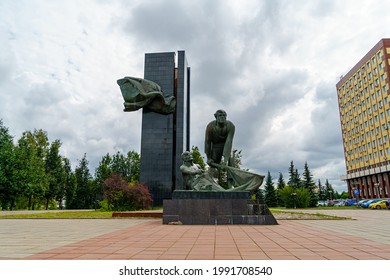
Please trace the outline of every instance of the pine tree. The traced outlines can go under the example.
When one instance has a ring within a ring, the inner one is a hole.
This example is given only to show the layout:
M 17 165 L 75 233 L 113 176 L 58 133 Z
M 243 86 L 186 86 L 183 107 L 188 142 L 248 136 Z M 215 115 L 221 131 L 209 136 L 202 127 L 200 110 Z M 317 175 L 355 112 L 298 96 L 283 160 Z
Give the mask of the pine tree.
M 279 173 L 279 176 L 277 185 L 277 189 L 279 190 L 283 189 L 286 185 L 285 180 L 284 182 L 283 174 L 281 173 Z
M 281 190 L 283 190 L 286 186 L 286 184 L 283 177 L 283 175 L 280 171 L 277 186 L 276 195 L 277 193 L 277 206 L 283 206 L 283 204 L 284 204 L 280 194 Z
M 266 177 L 266 181 L 264 195 L 264 200 L 268 207 L 273 207 L 277 206 L 277 198 L 275 188 L 274 186 L 272 177 L 269 171 L 268 172 Z
M 321 200 L 325 200 L 327 196 L 326 197 L 326 192 L 325 188 L 322 184 L 320 178 L 318 181 L 318 185 L 319 199 Z
M 331 200 L 334 199 L 335 199 L 335 193 L 332 186 L 329 182 L 327 178 L 325 184 L 325 190 L 327 198 Z
M 294 189 L 298 188 L 301 186 L 301 182 L 300 177 L 298 171 L 298 169 L 295 169 L 295 167 L 293 161 L 291 161 L 289 169 L 289 173 L 290 177 L 289 178 L 288 185 Z
M 313 179 L 313 177 L 309 169 L 307 162 L 305 162 L 304 169 L 303 177 L 302 182 L 302 187 L 308 190 L 310 195 L 310 207 L 314 207 L 316 206 L 318 201 L 318 197 L 317 193 L 318 191 Z
M 75 172 L 76 186 L 75 195 L 71 205 L 69 204 L 70 208 L 77 209 L 88 209 L 93 208 L 94 204 L 95 196 L 96 194 L 93 193 L 92 178 L 88 166 L 89 162 L 86 158 L 86 153 L 83 157 L 79 162 L 78 168 L 77 166 Z

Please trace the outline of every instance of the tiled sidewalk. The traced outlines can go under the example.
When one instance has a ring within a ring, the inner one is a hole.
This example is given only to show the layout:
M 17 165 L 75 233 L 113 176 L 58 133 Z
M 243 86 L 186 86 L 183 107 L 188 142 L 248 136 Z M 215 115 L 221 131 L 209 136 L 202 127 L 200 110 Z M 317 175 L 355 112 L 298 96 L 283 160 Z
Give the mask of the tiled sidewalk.
M 90 260 L 107 259 L 121 260 L 126 259 L 149 260 L 206 260 L 210 259 L 221 260 L 229 259 L 234 260 L 248 259 L 267 260 L 289 260 L 293 259 L 310 260 L 321 260 L 325 259 L 338 260 L 347 260 L 352 259 L 365 260 L 390 259 L 390 245 L 377 242 L 353 235 L 340 233 L 314 226 L 324 221 L 314 221 L 309 226 L 297 221 L 278 220 L 279 225 L 270 226 L 228 225 L 211 226 L 165 225 L 159 219 L 147 221 L 137 225 L 130 226 L 84 240 L 34 254 L 25 258 L 37 260 L 48 259 L 86 259 Z

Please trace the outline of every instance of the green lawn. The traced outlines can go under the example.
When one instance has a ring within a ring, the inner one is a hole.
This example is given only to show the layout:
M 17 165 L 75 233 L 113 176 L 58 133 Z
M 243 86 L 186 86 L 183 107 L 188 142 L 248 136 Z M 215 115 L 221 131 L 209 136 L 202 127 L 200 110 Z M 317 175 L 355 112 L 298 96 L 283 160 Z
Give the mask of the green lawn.
M 44 211 L 40 213 L 35 211 L 30 213 L 26 212 L 20 213 L 17 211 L 7 214 L 3 213 L 2 215 L 0 212 L 0 219 L 112 219 L 112 212 L 104 212 L 92 210 L 88 211 L 74 211 L 70 210 L 66 211 L 57 211 L 53 211 L 47 212 Z M 288 209 L 279 207 L 281 208 L 269 208 L 273 214 L 281 219 L 298 219 L 348 219 L 348 218 L 331 215 L 316 213 L 305 213 L 300 211 L 300 209 Z M 304 209 L 319 210 L 351 209 L 352 210 L 358 208 L 345 207 L 319 207 L 315 208 L 308 208 Z M 153 209 L 156 210 L 162 210 L 161 208 L 159 209 Z
M 57 211 L 59 212 L 53 211 L 49 212 L 35 213 L 18 214 L 17 212 L 7 215 L 0 215 L 0 219 L 107 219 L 112 218 L 112 212 L 103 212 L 91 210 L 92 211 Z

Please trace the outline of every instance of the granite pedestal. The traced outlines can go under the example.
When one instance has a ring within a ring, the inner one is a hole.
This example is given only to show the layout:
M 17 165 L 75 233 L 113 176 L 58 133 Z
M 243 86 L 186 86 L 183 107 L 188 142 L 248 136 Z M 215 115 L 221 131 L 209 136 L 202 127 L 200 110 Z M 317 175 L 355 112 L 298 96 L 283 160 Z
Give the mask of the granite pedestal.
M 163 200 L 163 224 L 170 224 L 203 225 L 208 224 L 212 225 L 241 224 L 266 225 L 276 225 L 277 221 L 262 200 L 254 200 L 250 198 L 250 192 L 209 192 L 187 191 L 175 191 L 172 196 L 172 200 Z

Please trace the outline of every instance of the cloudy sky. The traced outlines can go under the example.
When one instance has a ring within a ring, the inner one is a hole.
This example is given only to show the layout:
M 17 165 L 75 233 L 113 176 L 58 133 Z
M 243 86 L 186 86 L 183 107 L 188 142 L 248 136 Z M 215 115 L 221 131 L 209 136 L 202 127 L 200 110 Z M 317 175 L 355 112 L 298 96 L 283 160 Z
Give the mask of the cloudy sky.
M 316 180 L 328 179 L 337 191 L 347 190 L 339 178 L 345 171 L 335 84 L 341 75 L 346 73 L 382 38 L 388 37 L 390 2 L 319 0 L 308 1 L 300 0 L 238 0 L 208 1 L 171 0 L 113 1 L 91 0 L 76 1 L 44 0 L 1 0 L 0 7 L 0 117 L 17 141 L 25 130 L 44 129 L 51 140 L 60 139 L 63 144 L 60 152 L 70 159 L 75 167 L 86 152 L 92 175 L 103 154 L 134 150 L 140 152 L 141 112 L 123 113 L 123 100 L 116 80 L 125 76 L 143 77 L 144 53 L 185 50 L 191 72 L 191 145 L 197 145 L 203 153 L 204 129 L 217 109 L 225 109 L 230 120 L 237 126 L 233 147 L 242 151 L 243 166 L 264 175 L 269 170 L 276 180 L 281 171 L 287 181 L 290 160 L 301 173 L 306 160 Z

